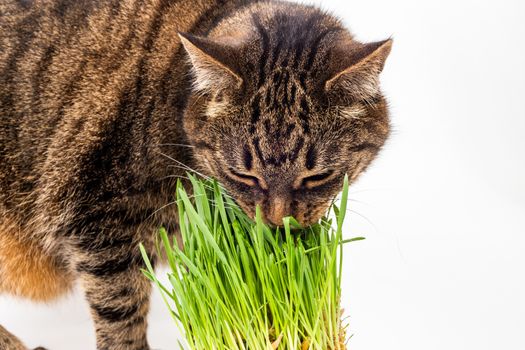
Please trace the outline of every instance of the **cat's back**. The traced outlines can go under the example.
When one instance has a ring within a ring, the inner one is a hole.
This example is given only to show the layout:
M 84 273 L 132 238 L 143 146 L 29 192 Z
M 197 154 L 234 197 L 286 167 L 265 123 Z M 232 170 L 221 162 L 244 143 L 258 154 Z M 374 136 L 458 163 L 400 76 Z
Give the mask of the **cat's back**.
M 248 0 L 3 0 L 0 5 L 0 80 L 5 83 L 32 83 L 33 95 L 40 93 L 39 87 L 49 91 L 54 91 L 61 86 L 55 83 L 80 72 L 84 77 L 97 75 L 110 77 L 114 71 L 124 67 L 138 57 L 142 58 L 146 52 L 154 59 L 151 65 L 161 65 L 160 58 L 180 45 L 180 41 L 176 34 L 192 30 L 197 24 L 206 27 L 204 22 L 216 20 L 219 13 L 227 13 L 229 7 L 253 2 Z M 3 95 L 2 106 L 10 102 Z M 46 85 L 41 85 L 40 79 L 47 78 Z M 18 99 L 29 92 L 23 92 L 16 96 Z
M 176 51 L 179 43 L 176 32 L 188 30 L 203 11 L 215 4 L 215 0 L 38 0 L 5 0 L 0 3 L 0 110 L 2 123 L 17 124 L 19 130 L 16 139 L 22 141 L 24 132 L 31 132 L 32 138 L 45 140 L 59 126 L 62 116 L 71 114 L 97 115 L 97 111 L 111 109 L 125 86 L 140 73 L 144 76 L 153 76 L 151 69 L 164 69 L 170 56 L 165 53 Z M 72 108 L 77 113 L 70 113 Z
M 183 76 L 179 32 L 198 31 L 198 27 L 206 28 L 231 6 L 239 6 L 252 1 L 235 0 L 114 0 L 2 0 L 0 4 L 0 193 L 32 191 L 37 178 L 46 172 L 47 162 L 57 171 L 67 170 L 58 168 L 58 163 L 67 164 L 71 173 L 81 153 L 103 139 L 115 123 L 127 128 L 131 125 L 130 117 L 162 112 L 163 105 L 175 104 L 167 94 L 184 88 L 176 80 Z

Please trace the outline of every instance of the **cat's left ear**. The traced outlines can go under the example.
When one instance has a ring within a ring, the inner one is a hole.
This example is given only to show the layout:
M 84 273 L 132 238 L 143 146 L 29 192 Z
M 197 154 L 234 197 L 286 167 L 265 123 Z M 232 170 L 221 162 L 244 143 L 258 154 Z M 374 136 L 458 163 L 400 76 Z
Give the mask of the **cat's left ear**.
M 221 90 L 228 88 L 239 88 L 242 84 L 242 79 L 234 67 L 236 49 L 234 43 L 229 43 L 225 40 L 219 42 L 206 38 L 183 33 L 178 33 L 182 44 L 188 55 L 193 68 L 194 78 L 194 85 L 195 90 L 203 92 L 209 92 Z
M 343 44 L 336 48 L 333 58 L 333 63 L 329 79 L 325 82 L 325 91 L 328 93 L 334 93 L 338 95 L 348 95 L 357 100 L 365 100 L 374 97 L 379 91 L 379 75 L 383 69 L 387 58 L 392 48 L 393 40 L 389 39 L 383 41 L 363 44 L 352 42 L 347 45 Z

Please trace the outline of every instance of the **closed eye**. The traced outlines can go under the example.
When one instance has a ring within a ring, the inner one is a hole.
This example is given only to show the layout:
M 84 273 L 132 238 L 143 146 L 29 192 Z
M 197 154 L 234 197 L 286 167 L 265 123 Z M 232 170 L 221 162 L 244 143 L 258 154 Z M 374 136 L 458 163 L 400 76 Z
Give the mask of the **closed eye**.
M 231 178 L 235 181 L 237 181 L 241 182 L 250 186 L 256 186 L 261 187 L 261 183 L 258 177 L 251 175 L 243 173 L 241 173 L 237 171 L 232 168 L 228 168 L 230 177 Z
M 301 187 L 313 188 L 314 187 L 321 185 L 326 180 L 331 177 L 331 175 L 335 172 L 331 169 L 330 169 L 323 172 L 303 178 L 301 182 Z

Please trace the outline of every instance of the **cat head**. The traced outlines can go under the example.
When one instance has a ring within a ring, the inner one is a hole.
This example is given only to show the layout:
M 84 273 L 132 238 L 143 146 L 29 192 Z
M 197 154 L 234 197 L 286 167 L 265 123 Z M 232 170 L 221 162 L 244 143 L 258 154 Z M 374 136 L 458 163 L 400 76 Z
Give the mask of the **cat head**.
M 257 7 L 227 20 L 206 37 L 180 33 L 193 77 L 193 90 L 184 119 L 184 126 L 189 140 L 194 146 L 194 156 L 205 174 L 217 178 L 225 187 L 247 214 L 254 216 L 256 204 L 260 206 L 267 222 L 280 226 L 283 216 L 292 215 L 304 226 L 315 222 L 322 216 L 340 189 L 346 172 L 352 182 L 368 166 L 384 143 L 389 133 L 387 104 L 379 88 L 379 77 L 392 46 L 392 40 L 366 44 L 356 41 L 337 19 L 314 8 L 299 5 L 281 4 L 271 8 Z

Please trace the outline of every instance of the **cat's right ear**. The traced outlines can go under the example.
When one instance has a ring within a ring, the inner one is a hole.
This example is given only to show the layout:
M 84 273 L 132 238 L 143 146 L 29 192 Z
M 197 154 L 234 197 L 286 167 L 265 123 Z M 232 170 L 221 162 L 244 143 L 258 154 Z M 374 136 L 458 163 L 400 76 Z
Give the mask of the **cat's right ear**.
M 225 42 L 219 42 L 206 38 L 183 33 L 179 33 L 180 40 L 187 53 L 193 69 L 194 79 L 193 87 L 196 91 L 203 92 L 212 92 L 229 88 L 239 88 L 242 84 L 242 78 L 237 74 L 233 65 L 235 61 L 234 53 L 236 52 L 235 47 Z

